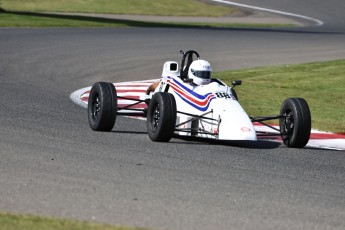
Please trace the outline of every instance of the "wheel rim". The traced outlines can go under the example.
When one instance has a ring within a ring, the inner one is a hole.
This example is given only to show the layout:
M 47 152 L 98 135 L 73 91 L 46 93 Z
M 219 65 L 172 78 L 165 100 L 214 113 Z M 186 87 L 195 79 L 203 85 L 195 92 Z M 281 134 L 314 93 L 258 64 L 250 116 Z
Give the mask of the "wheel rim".
M 283 129 L 286 136 L 291 136 L 292 133 L 294 128 L 294 121 L 292 111 L 289 110 L 287 111 L 282 115 L 284 116 Z
M 152 126 L 154 132 L 157 128 L 159 124 L 160 116 L 160 108 L 158 104 L 157 104 L 154 109 L 153 111 L 152 118 Z
M 101 107 L 101 103 L 100 98 L 98 94 L 96 94 L 95 97 L 94 101 L 93 99 L 92 110 L 92 116 L 93 120 L 97 120 L 98 116 L 99 116 Z

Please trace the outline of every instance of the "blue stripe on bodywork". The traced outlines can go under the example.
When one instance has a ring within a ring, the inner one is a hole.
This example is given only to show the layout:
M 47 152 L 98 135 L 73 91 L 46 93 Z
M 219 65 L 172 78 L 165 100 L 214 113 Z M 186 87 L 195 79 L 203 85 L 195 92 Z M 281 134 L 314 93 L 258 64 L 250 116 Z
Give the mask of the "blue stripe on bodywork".
M 204 107 L 199 106 L 188 100 L 181 95 L 179 93 L 175 92 L 180 98 L 188 104 L 197 109 L 203 112 L 206 112 L 204 111 L 208 110 L 208 108 L 210 104 L 211 101 L 217 97 L 211 97 L 208 102 L 206 106 Z
M 204 95 L 197 94 L 197 93 L 185 86 L 176 80 L 174 79 L 172 79 L 174 82 L 175 83 L 183 89 L 185 90 L 192 95 L 197 98 L 201 100 L 203 100 L 207 98 L 207 96 L 211 94 L 212 93 L 208 93 Z

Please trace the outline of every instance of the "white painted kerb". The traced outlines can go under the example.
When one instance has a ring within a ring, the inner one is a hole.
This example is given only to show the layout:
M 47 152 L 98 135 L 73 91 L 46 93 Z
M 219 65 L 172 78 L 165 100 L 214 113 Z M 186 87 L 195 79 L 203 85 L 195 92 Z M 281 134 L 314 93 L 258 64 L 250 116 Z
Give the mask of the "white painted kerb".
M 322 26 L 324 23 L 320 20 L 306 16 L 287 12 L 270 9 L 243 4 L 238 3 L 224 0 L 212 0 L 213 2 L 217 2 L 230 5 L 246 8 L 256 10 L 272 13 L 278 14 L 286 16 L 298 18 L 311 21 L 317 25 L 315 26 Z

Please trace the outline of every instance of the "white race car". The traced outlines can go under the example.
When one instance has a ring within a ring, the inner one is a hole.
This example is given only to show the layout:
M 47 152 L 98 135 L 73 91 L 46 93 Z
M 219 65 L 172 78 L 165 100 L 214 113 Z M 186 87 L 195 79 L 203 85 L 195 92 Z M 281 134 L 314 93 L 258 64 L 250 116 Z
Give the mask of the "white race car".
M 230 87 L 218 79 L 211 78 L 211 68 L 208 62 L 201 60 L 199 54 L 192 50 L 185 52 L 181 51 L 183 56 L 180 70 L 176 61 L 169 61 L 164 64 L 161 80 L 153 93 L 140 99 L 134 99 L 130 97 L 121 97 L 117 95 L 114 83 L 98 82 L 93 85 L 88 100 L 88 119 L 91 128 L 96 131 L 112 131 L 117 115 L 146 117 L 148 137 L 153 141 L 168 142 L 174 135 L 189 136 L 218 140 L 257 141 L 257 136 L 281 136 L 285 146 L 299 148 L 303 147 L 308 143 L 311 130 L 311 117 L 309 107 L 306 101 L 301 98 L 288 98 L 283 102 L 279 115 L 263 117 L 252 117 L 247 114 L 239 103 L 234 87 L 241 84 L 240 80 L 233 81 Z M 253 122 L 255 122 L 270 128 L 271 132 L 255 130 Z M 118 106 L 117 102 L 118 98 L 134 102 L 124 107 Z M 279 119 L 279 127 L 274 127 L 264 121 Z M 133 108 L 139 104 L 147 104 L 144 108 Z

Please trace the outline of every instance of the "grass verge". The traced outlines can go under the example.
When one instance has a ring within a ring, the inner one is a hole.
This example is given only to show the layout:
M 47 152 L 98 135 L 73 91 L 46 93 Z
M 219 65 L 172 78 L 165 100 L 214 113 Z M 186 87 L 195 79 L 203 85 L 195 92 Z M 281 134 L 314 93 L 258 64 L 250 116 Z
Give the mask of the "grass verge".
M 159 15 L 170 16 L 203 16 L 218 17 L 227 15 L 237 11 L 234 8 L 208 4 L 195 0 L 115 0 L 37 0 L 1 0 L 1 6 L 3 9 L 17 11 L 30 11 L 53 12 L 73 12 L 96 13 L 123 14 Z
M 294 25 L 284 24 L 236 24 L 214 23 L 196 23 L 156 22 L 150 22 L 130 20 L 114 19 L 95 17 L 64 15 L 52 14 L 46 13 L 26 12 L 6 11 L 2 11 L 0 14 L 0 27 L 28 27 L 32 28 L 45 27 L 69 27 L 74 28 L 97 27 L 105 27 L 109 28 L 124 27 L 143 27 L 188 28 L 264 28 L 287 27 L 294 27 Z
M 312 127 L 319 130 L 336 132 L 337 133 L 345 133 L 345 118 L 344 120 L 345 108 L 344 92 L 345 86 L 345 60 L 336 60 L 338 61 L 323 62 L 293 65 L 287 65 L 272 67 L 256 68 L 215 73 L 215 77 L 222 79 L 228 84 L 233 80 L 238 79 L 243 80 L 243 85 L 236 88 L 237 93 L 241 104 L 248 114 L 253 115 L 274 115 L 279 114 L 280 107 L 283 100 L 289 97 L 302 97 L 306 99 L 309 105 L 312 116 Z
M 19 215 L 4 213 L 0 213 L 0 229 L 5 230 L 22 230 L 26 229 L 45 230 L 66 230 L 64 229 L 73 230 L 145 230 L 142 228 L 133 228 L 127 227 L 113 226 L 91 222 L 66 220 L 40 217 L 29 215 Z

